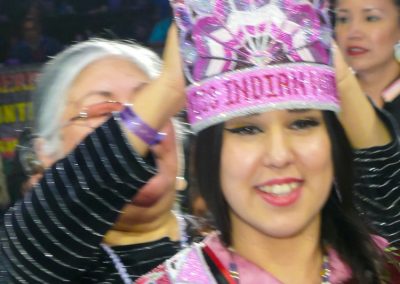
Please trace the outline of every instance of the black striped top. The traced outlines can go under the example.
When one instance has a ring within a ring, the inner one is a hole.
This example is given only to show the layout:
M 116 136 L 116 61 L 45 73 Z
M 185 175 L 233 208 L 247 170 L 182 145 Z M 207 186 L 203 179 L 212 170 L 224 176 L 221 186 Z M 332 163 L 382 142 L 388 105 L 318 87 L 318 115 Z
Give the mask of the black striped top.
M 85 283 L 89 283 L 88 278 L 93 277 L 96 283 L 104 283 L 96 281 L 94 272 L 90 277 L 88 269 L 96 271 L 107 265 L 103 251 L 100 245 L 104 235 L 115 221 L 125 203 L 130 201 L 139 188 L 143 186 L 156 172 L 153 159 L 143 159 L 133 150 L 121 131 L 116 118 L 112 118 L 85 139 L 72 153 L 45 172 L 44 178 L 28 194 L 24 200 L 16 204 L 4 217 L 4 226 L 1 231 L 2 245 L 1 260 L 7 273 L 3 273 L 2 283 L 77 283 L 86 277 Z M 161 245 L 171 256 L 176 250 L 176 243 L 162 240 L 157 244 L 151 244 L 155 249 Z M 135 252 L 139 247 L 127 247 L 120 250 L 122 258 L 130 251 Z M 112 275 L 111 269 L 104 268 L 105 273 Z
M 377 112 L 388 127 L 393 137 L 393 142 L 388 145 L 355 151 L 355 160 L 356 178 L 354 194 L 356 207 L 358 211 L 372 226 L 376 230 L 378 234 L 384 237 L 392 244 L 400 245 L 400 135 L 399 126 L 397 122 L 391 115 L 384 111 L 377 109 Z

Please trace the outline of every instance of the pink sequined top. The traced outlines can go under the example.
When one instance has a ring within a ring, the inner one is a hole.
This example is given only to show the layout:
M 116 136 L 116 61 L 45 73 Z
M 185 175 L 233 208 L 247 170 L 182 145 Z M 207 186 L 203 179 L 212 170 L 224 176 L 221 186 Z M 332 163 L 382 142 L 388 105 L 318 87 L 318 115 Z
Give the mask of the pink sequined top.
M 232 252 L 227 249 L 221 242 L 217 234 L 211 234 L 201 243 L 195 244 L 179 253 L 165 263 L 139 279 L 134 283 L 142 284 L 159 283 L 165 284 L 170 283 L 215 284 L 217 283 L 207 264 L 202 251 L 202 247 L 206 245 L 212 250 L 222 264 L 227 268 L 232 258 Z M 251 262 L 240 256 L 235 254 L 234 258 L 237 265 L 241 284 L 265 283 L 274 284 L 283 284 L 279 280 L 269 273 Z M 340 258 L 334 249 L 328 249 L 330 271 L 330 283 L 335 284 L 343 283 L 351 278 L 352 274 L 350 269 Z M 373 236 L 376 242 L 382 249 L 387 246 L 387 242 L 381 237 Z

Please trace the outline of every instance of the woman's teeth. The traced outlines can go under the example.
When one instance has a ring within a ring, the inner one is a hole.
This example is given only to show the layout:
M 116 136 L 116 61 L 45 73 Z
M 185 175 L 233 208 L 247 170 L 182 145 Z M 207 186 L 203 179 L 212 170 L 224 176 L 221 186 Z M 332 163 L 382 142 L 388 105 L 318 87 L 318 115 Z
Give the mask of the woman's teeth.
M 282 184 L 278 185 L 266 186 L 262 186 L 258 187 L 261 191 L 272 194 L 279 195 L 283 195 L 287 194 L 291 192 L 299 186 L 301 184 L 298 182 L 294 182 L 292 183 Z

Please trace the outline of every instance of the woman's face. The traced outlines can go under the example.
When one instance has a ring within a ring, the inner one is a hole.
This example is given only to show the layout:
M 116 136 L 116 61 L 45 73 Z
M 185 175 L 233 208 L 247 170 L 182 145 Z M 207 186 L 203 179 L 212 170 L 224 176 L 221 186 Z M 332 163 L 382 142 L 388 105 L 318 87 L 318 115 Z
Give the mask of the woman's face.
M 390 70 L 391 67 L 398 72 L 398 64 L 394 58 L 393 47 L 396 42 L 400 40 L 400 31 L 399 8 L 395 5 L 394 0 L 338 0 L 336 6 L 336 20 L 335 31 L 337 42 L 347 61 L 352 68 L 359 73 L 366 72 L 382 72 L 382 70 Z
M 92 106 L 103 103 L 107 101 L 116 101 L 122 103 L 126 103 L 131 101 L 134 90 L 144 83 L 149 81 L 148 76 L 131 62 L 122 58 L 110 56 L 96 61 L 87 66 L 77 77 L 71 86 L 67 94 L 67 101 L 62 120 L 63 127 L 61 131 L 63 147 L 65 154 L 69 153 L 78 143 L 98 126 L 105 121 L 108 116 L 103 116 L 87 119 L 78 120 L 71 122 L 71 118 L 78 116 L 80 112 L 85 111 Z
M 277 110 L 233 119 L 225 123 L 225 129 L 223 135 L 221 170 L 221 184 L 224 195 L 230 207 L 230 213 L 233 229 L 233 240 L 241 235 L 251 240 L 253 234 L 275 238 L 285 238 L 295 236 L 312 228 L 319 230 L 320 211 L 329 196 L 333 178 L 333 167 L 330 141 L 321 111 L 315 110 Z

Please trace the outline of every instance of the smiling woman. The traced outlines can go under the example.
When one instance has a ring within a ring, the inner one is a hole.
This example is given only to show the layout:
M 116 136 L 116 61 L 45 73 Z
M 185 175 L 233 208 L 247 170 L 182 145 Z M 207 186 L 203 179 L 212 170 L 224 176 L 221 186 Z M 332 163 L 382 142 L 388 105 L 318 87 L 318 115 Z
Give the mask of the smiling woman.
M 172 0 L 180 37 L 180 45 L 185 74 L 190 84 L 186 89 L 189 122 L 196 134 L 192 156 L 194 181 L 190 186 L 198 188 L 214 218 L 218 232 L 210 235 L 202 242 L 185 249 L 146 275 L 137 280 L 138 284 L 163 283 L 295 283 L 397 283 L 398 272 L 391 275 L 387 270 L 387 260 L 391 255 L 386 253 L 387 242 L 382 238 L 372 235 L 353 205 L 353 190 L 360 177 L 355 173 L 352 146 L 382 146 L 394 148 L 394 156 L 398 157 L 399 147 L 397 139 L 393 139 L 380 120 L 343 62 L 337 56 L 338 86 L 332 61 L 328 2 L 322 1 L 222 1 Z M 370 140 L 370 129 L 379 130 L 382 140 Z M 355 109 L 363 105 L 369 117 L 356 118 L 362 113 Z M 390 181 L 398 181 L 398 174 L 394 173 Z M 338 116 L 344 122 L 345 130 L 339 121 Z M 341 102 L 336 87 L 341 91 Z
M 356 73 L 360 83 L 364 91 L 374 102 L 379 107 L 388 110 L 400 124 L 400 79 L 400 57 L 396 57 L 396 53 L 400 55 L 400 6 L 400 1 L 396 0 L 334 0 L 335 16 L 335 31 L 337 42 L 344 55 L 346 60 Z
M 306 224 L 319 224 L 319 218 L 317 213 L 328 198 L 333 177 L 333 167 L 331 157 L 331 146 L 322 113 L 316 109 L 307 111 L 272 111 L 253 116 L 236 118 L 226 122 L 223 134 L 223 146 L 221 154 L 221 187 L 228 202 L 232 208 L 232 226 L 244 236 L 250 236 L 246 233 L 246 223 L 271 236 L 280 237 L 286 237 L 294 234 Z M 260 219 L 254 223 L 249 220 L 244 223 L 239 220 L 256 219 L 249 216 L 268 216 L 269 222 Z M 308 230 L 304 230 L 304 234 L 308 234 Z M 253 208 L 250 211 L 244 208 Z M 240 159 L 241 163 L 235 163 Z

